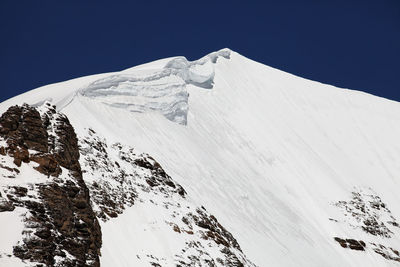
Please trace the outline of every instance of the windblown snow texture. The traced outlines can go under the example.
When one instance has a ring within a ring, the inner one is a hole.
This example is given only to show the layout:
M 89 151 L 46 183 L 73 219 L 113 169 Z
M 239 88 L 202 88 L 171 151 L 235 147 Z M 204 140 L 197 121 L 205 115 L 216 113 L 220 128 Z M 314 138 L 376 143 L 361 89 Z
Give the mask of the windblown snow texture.
M 356 91 L 338 88 L 300 78 L 255 62 L 226 48 L 191 62 L 182 57 L 167 58 L 121 71 L 84 77 L 35 89 L 0 104 L 0 114 L 11 106 L 26 103 L 40 108 L 47 100 L 68 117 L 78 139 L 82 176 L 89 193 L 91 207 L 99 222 L 102 235 L 100 264 L 106 266 L 173 266 L 177 265 L 260 266 L 400 266 L 400 196 L 398 192 L 400 185 L 400 142 L 400 103 Z M 25 185 L 30 195 L 39 196 L 33 185 L 47 181 L 48 177 L 36 171 L 34 162 L 14 162 L 13 157 L 0 149 L 2 167 L 0 172 L 1 194 L 0 230 L 3 237 L 0 242 L 0 263 L 9 266 L 28 265 L 13 255 L 13 247 L 21 245 L 27 212 L 9 199 L 8 194 L 20 194 L 10 187 Z M 60 180 L 67 179 L 68 171 L 63 169 Z M 72 261 L 74 255 L 65 253 Z M 7 147 L 4 139 L 0 146 Z

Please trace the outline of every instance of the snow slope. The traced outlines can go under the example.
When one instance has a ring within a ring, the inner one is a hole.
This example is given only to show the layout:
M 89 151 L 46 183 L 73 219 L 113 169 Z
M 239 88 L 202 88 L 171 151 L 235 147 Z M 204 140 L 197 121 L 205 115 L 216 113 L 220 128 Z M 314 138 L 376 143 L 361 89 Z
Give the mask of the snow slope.
M 399 262 L 385 258 L 377 252 L 380 245 L 400 250 L 400 228 L 387 222 L 400 220 L 400 164 L 398 159 L 400 155 L 400 103 L 356 91 L 342 89 L 297 77 L 250 60 L 226 48 L 206 56 L 198 61 L 190 62 L 182 57 L 169 58 L 118 72 L 89 76 L 39 88 L 0 103 L 0 113 L 4 112 L 10 105 L 26 103 L 36 105 L 48 100 L 68 116 L 78 135 L 83 136 L 90 127 L 112 142 L 121 142 L 152 155 L 172 178 L 185 188 L 192 202 L 206 207 L 234 236 L 249 259 L 258 266 L 400 266 Z M 139 234 L 142 229 L 128 225 L 139 223 L 150 228 L 155 215 L 137 206 L 129 209 L 119 217 L 103 223 L 103 244 L 101 261 L 107 266 L 129 266 L 126 249 L 118 249 L 115 244 L 140 246 L 141 240 L 153 240 L 152 245 L 165 256 L 170 237 L 161 230 Z M 390 231 L 389 236 L 374 234 L 363 229 L 367 217 L 372 217 Z M 364 252 L 341 247 L 333 237 L 361 240 L 367 244 Z M 368 204 L 364 213 L 351 212 L 353 192 L 359 192 L 361 205 Z M 369 199 L 378 195 L 388 209 L 375 209 Z M 119 230 L 131 228 L 125 235 L 118 234 Z

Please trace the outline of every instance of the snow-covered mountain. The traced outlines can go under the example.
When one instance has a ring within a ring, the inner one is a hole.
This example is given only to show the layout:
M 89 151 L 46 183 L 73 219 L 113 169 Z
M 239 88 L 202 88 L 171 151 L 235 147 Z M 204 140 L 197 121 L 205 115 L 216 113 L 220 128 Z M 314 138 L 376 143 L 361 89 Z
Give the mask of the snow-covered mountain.
M 250 60 L 227 48 L 191 62 L 182 57 L 167 58 L 118 72 L 99 74 L 41 87 L 0 103 L 0 186 L 0 266 L 166 266 L 400 266 L 400 119 L 400 103 L 360 92 L 338 88 L 297 77 Z

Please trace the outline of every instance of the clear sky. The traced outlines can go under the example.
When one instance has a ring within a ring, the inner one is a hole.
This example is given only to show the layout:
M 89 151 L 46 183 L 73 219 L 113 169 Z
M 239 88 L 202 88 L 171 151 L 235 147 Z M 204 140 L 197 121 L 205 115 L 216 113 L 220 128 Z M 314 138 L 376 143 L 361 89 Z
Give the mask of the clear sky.
M 161 58 L 182 55 L 191 60 L 196 59 L 210 52 L 227 47 L 261 63 L 310 79 L 342 87 L 360 90 L 395 100 L 400 101 L 399 79 L 400 75 L 400 0 L 363 0 L 302 1 L 298 0 L 286 1 L 133 1 L 70 0 L 66 1 L 0 0 L 0 75 L 1 79 L 0 101 L 43 85 L 86 75 L 120 70 Z

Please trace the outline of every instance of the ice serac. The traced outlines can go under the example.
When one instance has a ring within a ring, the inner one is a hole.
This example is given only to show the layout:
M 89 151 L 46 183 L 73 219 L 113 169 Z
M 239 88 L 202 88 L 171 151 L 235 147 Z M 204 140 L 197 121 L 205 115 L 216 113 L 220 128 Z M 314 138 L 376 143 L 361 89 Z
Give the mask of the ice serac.
M 187 124 L 188 101 L 189 95 L 186 86 L 188 84 L 192 84 L 198 87 L 210 89 L 213 87 L 214 71 L 214 65 L 219 57 L 229 58 L 230 52 L 227 48 L 206 56 L 198 60 L 190 62 L 184 57 L 176 57 L 167 62 L 163 68 L 159 69 L 149 69 L 131 72 L 127 71 L 104 78 L 95 81 L 81 91 L 82 96 L 93 98 L 106 104 L 115 107 L 126 109 L 132 112 L 137 112 L 141 113 L 149 111 L 154 111 L 159 112 L 170 120 L 185 125 Z

